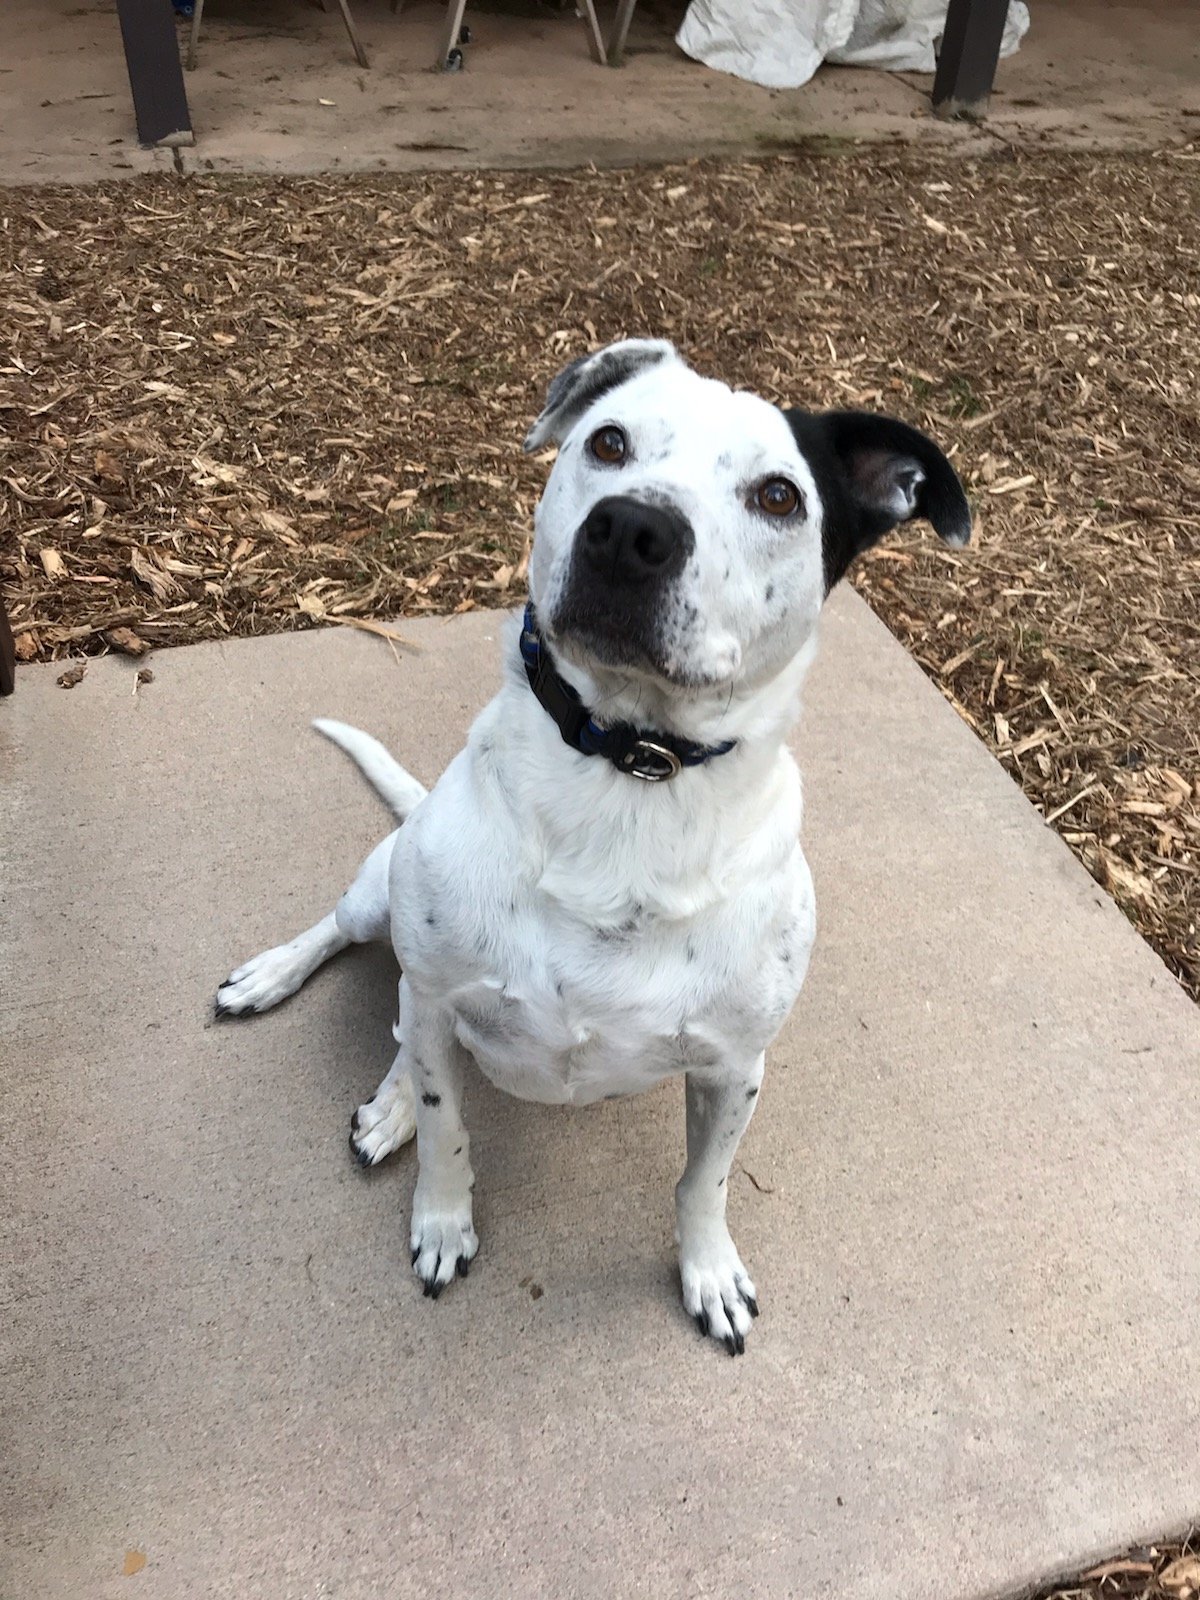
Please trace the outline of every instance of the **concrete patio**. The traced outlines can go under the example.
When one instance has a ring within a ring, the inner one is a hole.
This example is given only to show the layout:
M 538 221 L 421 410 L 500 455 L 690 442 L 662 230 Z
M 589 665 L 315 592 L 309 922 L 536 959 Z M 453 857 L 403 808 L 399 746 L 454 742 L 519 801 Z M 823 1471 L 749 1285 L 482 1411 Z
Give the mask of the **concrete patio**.
M 514 1104 L 481 1085 L 470 1094 L 482 1251 L 470 1278 L 434 1305 L 421 1298 L 404 1249 L 412 1149 L 368 1178 L 345 1151 L 347 1115 L 388 1063 L 394 975 L 385 952 L 344 956 L 282 1010 L 246 1025 L 213 1024 L 210 994 L 232 964 L 325 910 L 385 818 L 341 756 L 307 731 L 313 714 L 341 715 L 379 733 L 425 779 L 437 775 L 496 678 L 496 615 L 401 625 L 418 654 L 343 629 L 163 652 L 136 696 L 132 663 L 105 658 L 68 692 L 54 666 L 21 668 L 15 698 L 0 705 L 0 984 L 3 1310 L 0 1594 L 39 1597 L 319 1596 L 737 1595 L 954 1600 L 1015 1593 L 1133 1540 L 1185 1526 L 1199 1508 L 1200 1017 L 1153 955 L 861 601 L 835 597 L 800 739 L 822 930 L 809 984 L 776 1049 L 732 1189 L 731 1220 L 764 1302 L 747 1356 L 735 1363 L 694 1334 L 677 1301 L 670 1200 L 683 1146 L 679 1090 L 575 1113 Z
M 767 154 L 813 141 L 910 141 L 970 153 L 1004 146 L 1160 149 L 1193 140 L 1200 129 L 1200 50 L 1192 0 L 1033 0 L 1031 29 L 1017 54 L 1001 63 L 987 123 L 937 123 L 930 112 L 931 76 L 826 66 L 802 89 L 773 92 L 688 60 L 673 42 L 685 0 L 641 0 L 626 61 L 620 71 L 596 66 L 588 56 L 582 27 L 571 14 L 505 15 L 483 3 L 467 7 L 473 35 L 465 72 L 451 75 L 430 71 L 445 9 L 431 0 L 412 0 L 397 17 L 386 0 L 354 0 L 354 12 L 372 63 L 365 71 L 357 65 L 339 16 L 298 0 L 209 0 L 195 72 L 184 74 L 196 140 L 194 148 L 143 150 L 137 144 L 127 75 L 112 0 L 7 0 L 6 56 L 0 63 L 0 183 L 90 182 L 150 170 L 286 173 L 627 164 L 711 154 Z M 613 7 L 600 3 L 606 30 Z

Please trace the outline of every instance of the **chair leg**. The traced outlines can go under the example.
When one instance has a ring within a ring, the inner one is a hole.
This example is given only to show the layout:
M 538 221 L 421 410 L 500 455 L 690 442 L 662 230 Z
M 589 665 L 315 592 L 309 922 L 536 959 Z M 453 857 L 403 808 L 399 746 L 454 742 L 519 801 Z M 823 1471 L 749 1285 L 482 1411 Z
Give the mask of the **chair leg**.
M 187 70 L 194 70 L 196 63 L 197 48 L 203 10 L 204 0 L 195 0 L 186 61 Z
M 445 70 L 450 54 L 458 45 L 463 23 L 466 5 L 466 0 L 448 0 L 446 26 L 434 69 Z
M 12 632 L 2 598 L 0 601 L 0 696 L 13 694 L 15 686 L 15 646 Z
M 602 65 L 606 64 L 607 55 L 602 34 L 595 10 L 594 0 L 579 0 L 578 14 L 583 20 L 588 37 L 589 50 L 595 62 Z
M 370 64 L 367 56 L 359 38 L 349 5 L 348 0 L 338 0 L 343 19 L 359 65 L 364 68 L 368 68 Z
M 617 67 L 622 63 L 628 35 L 637 0 L 619 0 L 613 28 L 609 38 L 606 55 L 608 63 L 611 67 Z

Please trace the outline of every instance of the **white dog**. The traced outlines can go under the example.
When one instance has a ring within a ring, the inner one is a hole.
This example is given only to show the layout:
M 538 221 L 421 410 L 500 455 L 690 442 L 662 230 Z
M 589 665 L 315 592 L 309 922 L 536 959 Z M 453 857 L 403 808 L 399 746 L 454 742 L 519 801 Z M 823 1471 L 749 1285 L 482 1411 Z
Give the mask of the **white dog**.
M 626 340 L 569 365 L 554 381 L 525 447 L 561 446 L 536 516 L 528 611 L 507 633 L 504 685 L 429 794 L 371 737 L 336 722 L 316 726 L 351 755 L 402 824 L 373 851 L 334 911 L 304 934 L 237 969 L 218 991 L 218 1015 L 259 1013 L 294 992 L 323 961 L 351 943 L 390 937 L 401 965 L 397 1058 L 373 1099 L 353 1116 L 351 1146 L 361 1163 L 373 1166 L 417 1132 L 419 1165 L 411 1222 L 412 1264 L 433 1298 L 476 1256 L 469 1138 L 460 1113 L 466 1059 L 518 1098 L 575 1105 L 642 1090 L 679 1073 L 686 1077 L 687 1162 L 675 1194 L 683 1303 L 702 1330 L 738 1354 L 758 1308 L 755 1288 L 725 1226 L 727 1176 L 759 1091 L 766 1049 L 790 1010 L 804 977 L 815 930 L 813 883 L 799 844 L 801 780 L 787 747 L 824 597 L 854 557 L 898 522 L 921 515 L 952 545 L 970 539 L 970 514 L 958 477 L 932 441 L 901 422 L 865 414 L 789 412 L 694 373 L 665 341 Z

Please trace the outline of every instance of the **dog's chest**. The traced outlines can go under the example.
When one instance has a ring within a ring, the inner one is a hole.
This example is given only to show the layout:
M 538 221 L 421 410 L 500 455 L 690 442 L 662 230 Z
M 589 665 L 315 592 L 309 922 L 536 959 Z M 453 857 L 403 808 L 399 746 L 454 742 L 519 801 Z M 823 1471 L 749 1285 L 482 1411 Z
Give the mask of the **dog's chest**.
M 730 1053 L 729 1028 L 734 1028 L 752 1051 L 765 1046 L 791 1002 L 798 983 L 781 960 L 754 985 L 731 970 L 731 948 L 722 937 L 673 934 L 651 924 L 605 931 L 579 929 L 536 940 L 516 937 L 491 969 L 458 986 L 447 997 L 458 1038 L 492 1082 L 514 1096 L 539 1102 L 583 1105 L 609 1097 L 640 1092 L 675 1074 L 716 1064 Z
M 588 1104 L 607 1097 L 639 1092 L 694 1063 L 703 1042 L 686 1028 L 669 1035 L 640 1025 L 634 1012 L 606 1018 L 572 994 L 553 995 L 485 980 L 455 994 L 453 1005 L 456 1034 L 488 1078 L 510 1095 L 543 1103 Z
M 457 1036 L 495 1086 L 519 1098 L 580 1107 L 616 1094 L 633 1094 L 713 1057 L 699 1017 L 708 986 L 691 974 L 685 941 L 678 950 L 652 930 L 591 931 L 581 927 L 536 939 L 527 928 L 502 946 L 492 967 L 448 995 Z
M 624 962 L 615 950 L 589 962 L 587 952 L 561 948 L 530 959 L 521 951 L 503 977 L 498 970 L 456 990 L 451 999 L 457 1036 L 497 1087 L 517 1097 L 548 1103 L 587 1104 L 605 1097 L 638 1092 L 698 1061 L 703 1045 L 687 1017 L 674 1015 L 685 999 L 677 977 L 665 993 L 661 968 L 653 985 L 632 969 L 623 991 L 615 973 Z

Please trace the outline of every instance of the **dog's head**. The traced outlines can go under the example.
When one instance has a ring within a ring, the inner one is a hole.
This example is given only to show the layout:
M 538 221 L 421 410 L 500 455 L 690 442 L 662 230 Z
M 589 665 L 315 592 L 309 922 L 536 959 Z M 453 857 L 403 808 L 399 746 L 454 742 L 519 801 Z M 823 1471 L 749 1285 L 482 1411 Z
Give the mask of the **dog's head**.
M 779 676 L 811 640 L 822 601 L 855 557 L 903 520 L 924 516 L 947 543 L 960 546 L 970 540 L 971 516 L 960 482 L 945 456 L 925 435 L 899 421 L 864 413 L 787 411 L 694 373 L 665 341 L 627 340 L 572 363 L 551 382 L 545 408 L 525 440 L 530 451 L 554 440 L 560 450 L 536 513 L 530 584 L 537 615 L 557 657 L 580 670 L 608 696 L 624 698 L 623 685 L 661 705 L 746 696 Z

